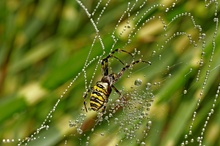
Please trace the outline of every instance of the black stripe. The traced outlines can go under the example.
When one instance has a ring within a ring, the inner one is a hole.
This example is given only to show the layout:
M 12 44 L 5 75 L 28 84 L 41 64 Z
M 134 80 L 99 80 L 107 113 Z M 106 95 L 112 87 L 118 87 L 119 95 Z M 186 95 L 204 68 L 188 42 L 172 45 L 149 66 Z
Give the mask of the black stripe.
M 102 85 L 97 83 L 96 85 L 100 88 L 104 90 L 104 86 Z
M 100 105 L 100 106 L 94 103 L 90 103 L 90 106 L 92 110 L 97 111 L 101 108 L 102 108 L 104 104 Z
M 105 101 L 107 97 L 103 92 L 99 93 L 101 92 L 93 91 L 92 94 L 94 94 L 100 97 Z M 101 93 L 102 93 L 102 94 L 101 95 Z M 95 98 L 96 98 L 96 97 L 95 96 Z M 99 100 L 99 99 L 98 98 L 98 100 Z
M 100 93 L 104 94 L 106 97 L 108 95 L 108 91 L 105 90 L 107 89 L 103 88 L 105 87 L 100 84 L 95 85 L 100 88 L 101 89 L 103 89 L 101 90 L 97 89 L 93 90 L 93 92 L 98 92 L 97 96 L 98 94 L 103 97 L 104 96 L 100 95 Z M 103 90 L 105 91 L 103 92 L 102 90 Z
M 106 88 L 101 84 L 97 83 L 96 86 L 105 91 L 104 93 L 103 91 L 96 89 L 95 91 L 101 92 L 102 93 L 107 96 L 108 92 L 107 90 L 106 92 Z
M 91 96 L 90 101 L 93 101 L 99 103 L 101 106 L 103 103 L 103 101 L 99 100 L 97 97 L 93 96 Z
M 93 91 L 92 94 L 96 94 L 97 96 L 101 96 L 103 99 L 103 96 L 97 91 Z
M 90 103 L 91 108 L 94 110 L 98 109 L 99 107 L 99 106 L 93 103 Z

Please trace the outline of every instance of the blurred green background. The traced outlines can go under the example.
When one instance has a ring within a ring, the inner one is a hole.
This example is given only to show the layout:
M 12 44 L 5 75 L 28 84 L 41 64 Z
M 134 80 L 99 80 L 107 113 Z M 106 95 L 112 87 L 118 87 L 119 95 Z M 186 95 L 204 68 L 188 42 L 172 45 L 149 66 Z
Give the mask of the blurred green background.
M 75 135 L 76 131 L 69 127 L 68 120 L 73 120 L 80 115 L 83 104 L 83 94 L 85 90 L 85 80 L 82 71 L 88 55 L 91 50 L 90 60 L 104 53 L 98 39 L 91 48 L 96 33 L 92 24 L 81 6 L 74 0 L 2 0 L 0 4 L 0 111 L 0 139 L 2 145 L 16 145 L 19 139 L 23 140 L 35 132 L 41 125 L 60 97 L 74 78 L 78 77 L 59 103 L 55 111 L 49 119 L 49 129 L 40 131 L 39 138 L 29 145 L 79 145 L 81 140 L 86 140 L 84 135 Z M 194 17 L 196 24 L 200 25 L 206 36 L 206 48 L 195 49 L 186 37 L 178 37 L 166 44 L 165 49 L 156 52 L 156 56 L 152 52 L 165 42 L 164 34 L 170 35 L 178 31 L 184 31 L 191 34 L 193 39 L 197 39 L 199 33 L 188 17 L 182 17 L 171 24 L 165 34 L 160 20 L 153 20 L 142 28 L 132 40 L 132 43 L 126 46 L 126 37 L 120 36 L 117 44 L 114 48 L 125 46 L 126 51 L 133 52 L 135 47 L 142 52 L 144 59 L 152 61 L 152 65 L 137 71 L 133 71 L 131 80 L 124 78 L 118 83 L 117 87 L 130 88 L 133 84 L 133 78 L 146 76 L 143 82 L 161 82 L 161 85 L 152 89 L 156 99 L 155 104 L 152 108 L 152 119 L 153 123 L 147 139 L 142 139 L 148 145 L 180 145 L 189 128 L 200 92 L 204 91 L 193 127 L 194 132 L 192 136 L 195 141 L 200 134 L 213 104 L 220 81 L 219 65 L 220 65 L 219 31 L 213 21 L 214 17 L 215 5 L 205 8 L 204 1 L 195 0 L 178 2 L 173 8 L 172 1 L 157 1 L 149 0 L 143 8 L 135 7 L 131 14 L 131 18 L 135 17 L 136 11 L 141 12 L 133 22 L 136 23 L 142 19 L 138 27 L 147 19 L 153 16 L 161 16 L 167 24 L 176 16 L 188 11 Z M 113 42 L 111 35 L 118 21 L 127 7 L 127 1 L 119 0 L 112 0 L 102 15 L 97 25 L 107 55 L 111 49 Z M 204 144 L 212 146 L 220 144 L 219 138 L 220 134 L 220 111 L 219 98 L 216 98 L 214 112 L 208 121 L 208 125 L 205 129 Z M 108 139 L 94 136 L 93 145 L 111 144 L 115 135 Z M 91 13 L 99 1 L 87 0 L 82 2 Z M 172 8 L 167 14 L 165 8 L 157 7 L 146 15 L 143 13 L 160 2 Z M 97 63 L 96 59 L 87 69 L 87 79 L 89 83 Z M 102 1 L 93 18 L 96 22 L 107 1 Z M 98 66 L 92 85 L 101 77 L 100 66 Z M 213 37 L 216 32 L 215 49 L 212 61 L 209 62 L 213 47 Z M 116 134 L 118 129 L 113 126 L 109 127 L 104 124 L 100 128 L 101 130 L 108 128 Z M 112 67 L 118 71 L 123 66 L 113 62 Z M 125 139 L 123 145 L 137 145 Z M 197 62 L 202 58 L 205 63 L 201 68 Z M 196 81 L 198 69 L 201 71 L 198 82 Z M 207 81 L 203 84 L 208 70 L 210 71 Z M 119 54 L 123 61 L 128 57 Z M 187 94 L 183 95 L 183 90 L 187 90 Z M 94 132 L 86 132 L 92 136 Z M 166 70 L 169 65 L 172 70 Z M 201 48 L 202 43 L 197 40 Z M 118 95 L 113 95 L 114 100 Z M 201 55 L 204 49 L 205 55 Z M 127 20 L 125 16 L 122 21 Z M 162 58 L 158 59 L 161 54 Z

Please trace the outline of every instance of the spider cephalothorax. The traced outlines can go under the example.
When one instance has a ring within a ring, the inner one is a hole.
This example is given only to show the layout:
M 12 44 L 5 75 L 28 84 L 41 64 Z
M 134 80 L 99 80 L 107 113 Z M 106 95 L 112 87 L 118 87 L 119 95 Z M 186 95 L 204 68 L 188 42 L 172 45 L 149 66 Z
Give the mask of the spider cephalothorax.
M 112 90 L 112 87 L 121 97 L 121 93 L 120 92 L 114 85 L 121 77 L 123 75 L 124 71 L 128 69 L 134 65 L 141 62 L 150 64 L 149 62 L 145 61 L 144 61 L 140 59 L 136 61 L 133 61 L 129 64 L 124 66 L 121 70 L 119 73 L 113 73 L 109 74 L 108 71 L 108 59 L 112 57 L 116 59 L 122 63 L 124 65 L 124 64 L 120 59 L 115 56 L 114 55 L 115 52 L 123 52 L 128 54 L 132 56 L 132 57 L 134 56 L 130 53 L 124 50 L 119 49 L 115 49 L 117 50 L 112 51 L 108 56 L 103 59 L 102 60 L 101 65 L 102 63 L 102 68 L 103 76 L 101 80 L 95 83 L 97 84 L 91 88 L 85 93 L 84 98 L 84 104 L 86 111 L 87 111 L 85 99 L 86 99 L 88 93 L 91 91 L 90 100 L 90 106 L 92 110 L 97 111 L 101 109 L 102 109 L 102 112 L 104 112 L 106 107 L 107 102 Z

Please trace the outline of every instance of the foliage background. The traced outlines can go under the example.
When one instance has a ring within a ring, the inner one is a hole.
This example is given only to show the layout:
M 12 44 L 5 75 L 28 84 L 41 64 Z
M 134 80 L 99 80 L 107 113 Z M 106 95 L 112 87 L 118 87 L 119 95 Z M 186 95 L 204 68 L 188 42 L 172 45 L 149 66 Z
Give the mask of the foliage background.
M 70 0 L 19 0 L 9 0 L 7 1 L 0 1 L 0 95 L 0 137 L 3 145 L 15 145 L 19 139 L 27 137 L 35 131 L 42 123 L 70 82 L 82 69 L 93 40 L 95 35 L 94 29 L 84 11 L 75 0 Z M 153 120 L 153 131 L 149 136 L 148 140 L 152 145 L 157 144 L 174 145 L 183 141 L 184 137 L 181 131 L 187 131 L 188 129 L 197 100 L 188 96 L 185 98 L 172 98 L 171 94 L 180 95 L 186 86 L 185 81 L 190 85 L 190 80 L 186 80 L 182 78 L 185 73 L 178 71 L 176 77 L 179 73 L 180 78 L 172 78 L 174 83 L 165 82 L 162 87 L 157 90 L 156 94 L 161 97 L 156 107 L 161 114 L 157 113 Z M 45 139 L 39 139 L 33 144 L 54 145 L 78 145 L 78 140 L 81 136 L 70 136 L 75 131 L 69 127 L 68 122 L 79 114 L 83 105 L 82 95 L 85 90 L 84 84 L 85 78 L 81 77 L 75 81 L 70 91 L 62 99 L 51 118 L 50 128 L 40 133 L 40 137 L 45 137 Z M 193 0 L 191 1 L 181 1 L 175 11 L 172 11 L 164 17 L 169 21 L 177 14 L 183 11 L 190 11 L 197 21 L 202 27 L 207 37 L 207 48 L 211 49 L 213 31 L 216 29 L 213 23 L 213 13 L 203 13 L 204 7 L 203 1 Z M 220 61 L 219 57 L 214 57 L 212 62 L 214 69 L 209 81 L 205 88 L 205 99 L 201 103 L 200 108 L 200 112 L 197 116 L 197 120 L 194 125 L 194 138 L 199 135 L 202 126 L 213 103 L 209 98 L 213 99 L 220 81 L 219 67 Z M 122 13 L 121 9 L 127 7 L 127 1 L 113 1 L 109 4 L 108 9 L 103 15 L 102 19 L 99 23 L 99 29 L 108 54 L 112 43 L 109 38 L 109 34 L 114 28 Z M 215 113 L 212 117 L 206 130 L 205 144 L 210 145 L 220 145 L 219 137 L 220 133 L 220 108 L 218 99 L 215 109 Z M 132 46 L 127 50 L 131 51 L 135 47 L 142 50 L 142 54 L 148 54 L 154 49 L 144 50 L 141 48 L 154 48 L 159 41 L 164 39 L 156 28 L 156 30 L 147 35 L 141 35 L 134 40 Z M 182 53 L 178 53 L 179 49 L 174 47 L 174 53 L 167 52 L 169 60 L 174 64 L 176 60 L 186 62 L 187 58 L 182 54 L 194 54 L 194 49 L 186 49 Z M 192 22 L 183 20 L 175 22 L 172 32 L 188 26 Z M 152 74 L 161 71 L 164 66 L 160 66 L 152 65 L 153 72 L 148 71 L 149 80 L 156 80 Z M 191 97 L 201 90 L 202 81 L 193 86 Z M 219 30 L 218 28 L 215 56 L 220 56 L 219 39 Z M 87 8 L 93 10 L 97 3 L 91 0 L 85 3 Z M 95 64 L 91 64 L 87 73 L 89 78 L 93 71 Z M 102 53 L 102 49 L 96 49 L 91 56 L 93 57 Z M 99 66 L 95 79 L 101 78 L 100 67 Z M 159 9 L 152 12 L 154 14 L 161 14 Z M 186 42 L 181 44 L 186 48 L 190 45 Z M 158 25 L 153 24 L 149 26 L 152 30 Z M 191 82 L 195 83 L 195 73 Z M 203 69 L 201 74 L 205 73 L 208 69 Z M 154 1 L 148 1 L 148 4 L 154 4 Z M 101 9 L 97 9 L 97 14 L 101 13 Z M 112 64 L 116 69 L 119 64 Z M 187 119 L 185 123 L 180 122 L 184 119 Z M 176 89 L 178 82 L 181 85 Z M 210 58 L 205 58 L 206 63 Z M 125 86 L 122 81 L 120 85 Z M 109 142 L 107 139 L 103 142 Z M 171 2 L 167 2 L 167 6 Z M 100 5 L 104 6 L 104 2 Z M 112 127 L 114 131 L 118 131 Z

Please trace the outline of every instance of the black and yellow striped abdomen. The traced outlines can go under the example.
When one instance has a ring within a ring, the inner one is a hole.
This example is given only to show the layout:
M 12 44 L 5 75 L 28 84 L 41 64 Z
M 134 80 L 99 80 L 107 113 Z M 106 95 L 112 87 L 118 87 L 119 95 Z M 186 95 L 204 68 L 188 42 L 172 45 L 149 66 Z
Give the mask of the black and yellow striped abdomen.
M 106 104 L 108 100 L 108 98 L 111 92 L 111 88 L 109 84 L 106 82 L 98 81 L 100 82 L 97 82 L 95 86 L 92 89 L 91 95 L 90 98 L 90 106 L 92 110 L 97 111 L 105 105 L 103 104 Z

